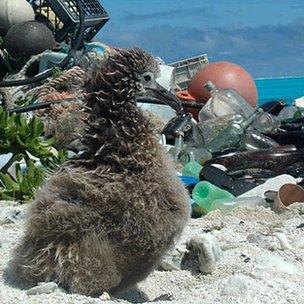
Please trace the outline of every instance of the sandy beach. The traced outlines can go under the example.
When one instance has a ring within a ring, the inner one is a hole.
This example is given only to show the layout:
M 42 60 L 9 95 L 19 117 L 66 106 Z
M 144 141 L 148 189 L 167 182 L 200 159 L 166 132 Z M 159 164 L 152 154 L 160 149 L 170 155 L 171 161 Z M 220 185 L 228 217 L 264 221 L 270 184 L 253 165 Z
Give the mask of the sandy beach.
M 7 266 L 11 255 L 11 251 L 22 235 L 24 228 L 26 210 L 29 205 L 19 205 L 8 202 L 0 202 L 0 303 L 6 304 L 73 303 L 77 304 L 126 303 L 152 302 L 157 303 L 206 303 L 274 303 L 278 304 L 289 303 L 299 304 L 304 302 L 304 226 L 304 204 L 294 204 L 287 213 L 277 214 L 270 210 L 263 207 L 249 208 L 241 207 L 234 210 L 229 214 L 223 214 L 219 211 L 210 212 L 207 216 L 197 219 L 191 219 L 182 236 L 170 254 L 164 259 L 163 266 L 151 273 L 149 277 L 135 288 L 123 294 L 118 298 L 109 298 L 107 294 L 94 298 L 74 294 L 70 294 L 53 284 L 53 290 L 43 290 L 34 296 L 27 290 L 23 290 L 4 279 L 9 272 Z M 202 274 L 199 268 L 199 256 L 186 249 L 187 245 L 191 239 L 204 237 L 212 235 L 220 247 L 221 257 L 210 274 Z

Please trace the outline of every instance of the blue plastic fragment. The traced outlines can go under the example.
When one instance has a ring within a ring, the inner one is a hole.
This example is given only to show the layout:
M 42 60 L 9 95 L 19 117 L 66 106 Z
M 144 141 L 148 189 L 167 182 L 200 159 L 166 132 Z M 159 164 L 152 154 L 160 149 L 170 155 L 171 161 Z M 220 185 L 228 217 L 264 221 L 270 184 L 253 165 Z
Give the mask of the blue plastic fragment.
M 188 176 L 178 176 L 181 180 L 185 186 L 188 186 L 197 184 L 200 180 L 194 177 Z
M 196 202 L 192 199 L 190 197 L 189 202 L 192 207 Z

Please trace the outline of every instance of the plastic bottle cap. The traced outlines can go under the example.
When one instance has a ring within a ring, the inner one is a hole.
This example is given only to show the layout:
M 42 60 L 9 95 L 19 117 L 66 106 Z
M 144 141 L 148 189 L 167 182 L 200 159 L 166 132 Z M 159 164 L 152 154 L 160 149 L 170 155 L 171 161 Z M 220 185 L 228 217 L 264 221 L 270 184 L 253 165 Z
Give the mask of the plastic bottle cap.
M 210 81 L 208 81 L 204 84 L 204 88 L 209 92 L 215 89 L 215 85 Z

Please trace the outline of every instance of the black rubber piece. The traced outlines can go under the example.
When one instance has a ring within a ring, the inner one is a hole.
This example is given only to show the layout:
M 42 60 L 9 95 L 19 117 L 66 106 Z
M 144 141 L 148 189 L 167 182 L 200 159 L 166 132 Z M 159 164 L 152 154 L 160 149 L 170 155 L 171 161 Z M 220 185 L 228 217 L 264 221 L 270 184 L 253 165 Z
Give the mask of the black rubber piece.
M 204 166 L 200 173 L 200 180 L 206 180 L 215 185 L 231 193 L 236 196 L 238 196 L 256 187 L 257 185 L 254 181 L 248 182 L 250 181 L 238 180 L 234 179 L 230 177 L 227 173 L 222 170 L 211 165 L 204 165 Z

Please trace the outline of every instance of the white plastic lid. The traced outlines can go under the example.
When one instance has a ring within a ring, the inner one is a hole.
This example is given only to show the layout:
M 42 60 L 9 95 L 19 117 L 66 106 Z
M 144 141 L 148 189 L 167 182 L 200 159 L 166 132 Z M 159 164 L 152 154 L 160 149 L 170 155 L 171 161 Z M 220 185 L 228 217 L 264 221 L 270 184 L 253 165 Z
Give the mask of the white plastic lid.
M 6 33 L 13 25 L 23 23 L 21 22 L 31 21 L 35 20 L 35 16 L 34 11 L 31 5 L 25 0 L 0 0 L 0 33 L 1 35 L 5 35 Z

